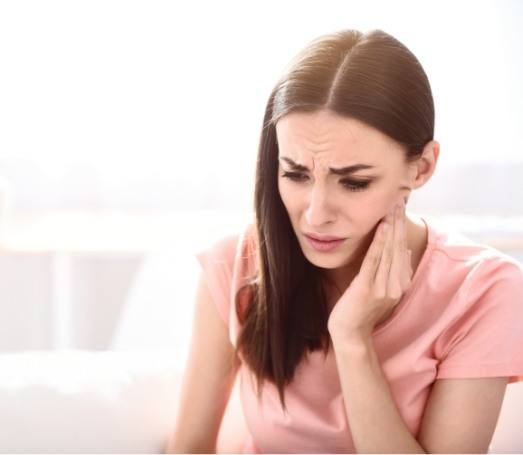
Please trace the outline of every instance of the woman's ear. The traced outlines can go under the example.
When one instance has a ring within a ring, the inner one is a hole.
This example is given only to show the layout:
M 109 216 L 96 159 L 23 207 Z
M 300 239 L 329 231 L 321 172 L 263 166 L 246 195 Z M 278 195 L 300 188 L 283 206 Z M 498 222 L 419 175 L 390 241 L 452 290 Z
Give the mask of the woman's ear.
M 427 143 L 424 147 L 422 154 L 418 160 L 409 164 L 409 181 L 412 190 L 419 188 L 425 184 L 431 177 L 434 173 L 439 155 L 440 145 L 437 141 L 433 140 Z

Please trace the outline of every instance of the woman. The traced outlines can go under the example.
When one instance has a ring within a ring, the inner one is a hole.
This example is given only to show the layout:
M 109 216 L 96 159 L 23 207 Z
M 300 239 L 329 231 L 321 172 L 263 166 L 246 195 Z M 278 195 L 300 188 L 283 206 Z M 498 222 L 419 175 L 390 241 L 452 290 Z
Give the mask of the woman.
M 362 32 L 349 30 L 318 37 L 294 58 L 269 96 L 261 134 L 256 173 L 255 220 L 242 233 L 221 239 L 196 255 L 203 268 L 197 296 L 192 346 L 185 374 L 176 428 L 168 452 L 214 452 L 218 431 L 236 373 L 240 372 L 241 399 L 249 434 L 243 452 L 277 453 L 348 452 L 380 453 L 487 452 L 495 428 L 507 383 L 523 380 L 523 268 L 514 259 L 490 247 L 450 232 L 404 210 L 411 191 L 421 188 L 435 171 L 440 145 L 434 138 L 434 106 L 429 82 L 418 60 L 402 43 L 383 31 Z

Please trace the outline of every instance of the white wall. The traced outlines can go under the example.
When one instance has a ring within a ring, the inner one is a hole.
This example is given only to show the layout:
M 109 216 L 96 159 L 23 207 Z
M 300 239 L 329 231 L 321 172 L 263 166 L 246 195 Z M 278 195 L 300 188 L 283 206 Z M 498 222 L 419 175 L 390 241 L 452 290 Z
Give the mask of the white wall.
M 45 1 L 28 0 L 0 2 L 0 174 L 9 177 L 14 188 L 15 208 L 152 208 L 163 209 L 233 207 L 242 210 L 251 209 L 255 159 L 264 106 L 272 86 L 290 58 L 316 36 L 342 28 L 383 29 L 399 38 L 416 54 L 429 76 L 436 104 L 436 137 L 442 145 L 438 172 L 443 175 L 450 164 L 495 161 L 502 164 L 523 162 L 523 140 L 518 131 L 523 117 L 523 37 L 520 25 L 523 14 L 521 1 L 452 1 L 430 2 L 402 1 L 270 1 L 256 2 L 226 1 Z M 496 173 L 494 184 L 505 179 L 504 173 Z

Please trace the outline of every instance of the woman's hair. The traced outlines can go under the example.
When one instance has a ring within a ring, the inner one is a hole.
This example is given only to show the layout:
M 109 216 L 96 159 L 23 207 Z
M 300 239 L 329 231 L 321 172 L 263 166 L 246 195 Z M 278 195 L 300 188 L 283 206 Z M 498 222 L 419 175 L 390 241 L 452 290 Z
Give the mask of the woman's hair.
M 307 352 L 322 349 L 326 356 L 332 345 L 327 328 L 329 312 L 321 269 L 308 261 L 303 254 L 278 191 L 278 147 L 275 125 L 280 118 L 291 112 L 309 112 L 326 109 L 339 115 L 356 119 L 377 129 L 404 147 L 406 163 L 415 160 L 421 156 L 425 144 L 434 138 L 434 103 L 428 79 L 419 61 L 401 42 L 379 29 L 364 33 L 354 30 L 342 30 L 315 38 L 293 59 L 271 92 L 266 106 L 257 157 L 254 199 L 257 275 L 239 290 L 236 296 L 236 312 L 241 325 L 236 350 L 256 378 L 258 398 L 266 378 L 278 388 L 281 405 L 285 411 L 284 387 L 292 381 L 296 367 Z

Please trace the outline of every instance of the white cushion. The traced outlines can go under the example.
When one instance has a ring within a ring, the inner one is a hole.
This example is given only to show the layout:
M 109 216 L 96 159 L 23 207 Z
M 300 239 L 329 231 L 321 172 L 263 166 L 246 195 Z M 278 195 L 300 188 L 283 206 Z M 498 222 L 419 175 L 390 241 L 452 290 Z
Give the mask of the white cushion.
M 181 375 L 168 350 L 124 352 L 71 350 L 67 351 L 29 351 L 0 354 L 0 453 L 163 453 L 167 439 L 174 425 Z

